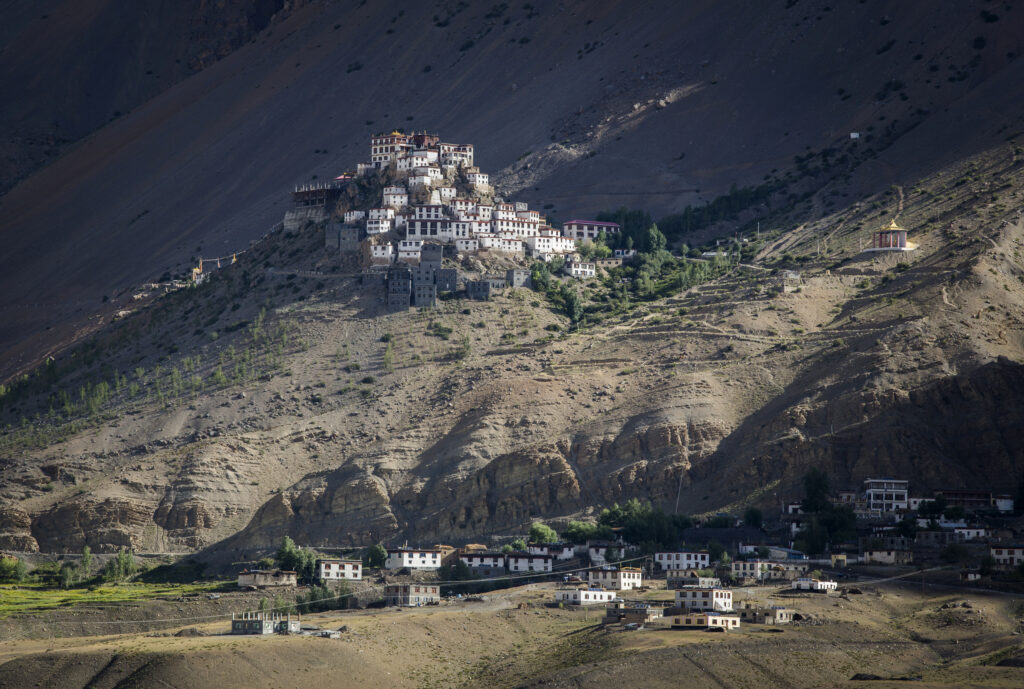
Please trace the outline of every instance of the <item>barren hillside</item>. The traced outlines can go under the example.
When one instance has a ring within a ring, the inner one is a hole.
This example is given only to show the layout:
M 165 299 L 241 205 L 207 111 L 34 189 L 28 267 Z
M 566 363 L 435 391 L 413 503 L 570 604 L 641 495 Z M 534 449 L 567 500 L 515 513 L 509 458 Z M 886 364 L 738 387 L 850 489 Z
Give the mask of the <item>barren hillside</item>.
M 849 182 L 816 178 L 822 152 L 784 174 L 793 188 L 817 179 L 820 191 L 763 213 L 770 230 L 760 236 L 748 224 L 745 261 L 688 290 L 665 284 L 660 297 L 630 302 L 613 278 L 581 284 L 586 316 L 575 329 L 547 295 L 523 289 L 505 292 L 489 303 L 449 299 L 433 310 L 387 313 L 378 287 L 358 284 L 352 259 L 324 250 L 322 229 L 273 233 L 205 284 L 143 305 L 43 371 L 5 408 L 0 545 L 13 550 L 112 550 L 124 544 L 149 552 L 185 552 L 205 547 L 215 561 L 236 561 L 271 547 L 287 534 L 308 545 L 353 545 L 404 538 L 426 541 L 474 539 L 485 533 L 520 533 L 532 519 L 563 520 L 633 496 L 648 499 L 671 511 L 701 513 L 778 504 L 810 466 L 826 466 L 839 486 L 881 473 L 910 478 L 917 492 L 954 485 L 1004 490 L 1021 478 L 1023 228 L 1018 214 L 1024 165 L 1020 146 L 1012 140 L 904 186 L 842 204 Z M 897 255 L 859 253 L 870 233 L 895 216 L 910 229 L 918 250 Z M 471 272 L 487 268 L 468 258 L 462 268 Z
M 169 269 L 178 271 L 194 256 L 243 247 L 281 218 L 290 184 L 335 173 L 365 156 L 366 138 L 373 131 L 397 126 L 445 132 L 454 139 L 477 142 L 485 169 L 505 168 L 504 187 L 562 219 L 620 205 L 646 207 L 657 215 L 713 198 L 733 185 L 755 184 L 809 151 L 832 147 L 856 130 L 873 156 L 851 173 L 848 201 L 914 180 L 995 144 L 1020 128 L 1020 9 L 1007 0 L 981 9 L 972 3 L 824 2 L 677 3 L 565 2 L 552 5 L 365 2 L 296 3 L 248 43 L 248 35 L 266 25 L 279 3 L 193 3 L 163 14 L 113 12 L 105 4 L 52 2 L 41 11 L 34 2 L 17 5 L 4 32 L 4 120 L 15 171 L 60 156 L 0 198 L 0 314 L 0 371 L 23 371 L 88 333 L 121 307 L 127 291 Z M 190 69 L 232 49 L 228 56 L 185 79 Z M 62 66 L 74 62 L 79 71 L 69 79 Z M 69 90 L 44 88 L 46 81 L 66 84 Z M 85 137 L 118 110 L 123 114 Z M 190 38 L 178 43 L 176 26 Z M 110 61 L 90 59 L 96 49 Z

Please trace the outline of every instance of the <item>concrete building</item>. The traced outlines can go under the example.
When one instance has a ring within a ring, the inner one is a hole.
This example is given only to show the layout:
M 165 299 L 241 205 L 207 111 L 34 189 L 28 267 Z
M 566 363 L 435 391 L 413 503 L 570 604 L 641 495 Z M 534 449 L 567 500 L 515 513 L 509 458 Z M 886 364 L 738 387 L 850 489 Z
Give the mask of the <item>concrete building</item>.
M 380 265 L 387 265 L 393 263 L 395 259 L 394 246 L 390 242 L 382 244 L 375 244 L 371 246 L 371 262 Z
M 586 279 L 596 277 L 596 265 L 591 262 L 566 261 L 564 270 L 568 276 L 580 279 Z
M 375 219 L 368 219 L 366 222 L 366 235 L 376 235 L 388 233 L 392 230 L 392 226 L 393 220 L 388 218 L 379 218 Z
M 671 629 L 678 629 L 707 630 L 715 628 L 728 630 L 740 628 L 740 619 L 738 615 L 709 612 L 693 612 L 680 615 L 674 615 L 671 619 Z
M 422 308 L 432 307 L 436 306 L 437 300 L 437 285 L 430 283 L 426 284 L 417 284 L 413 286 L 412 305 Z
M 802 577 L 791 582 L 791 589 L 815 592 L 820 593 L 826 593 L 837 589 L 837 583 L 834 581 L 820 580 L 807 577 Z
M 630 590 L 640 588 L 642 584 L 642 577 L 640 569 L 631 567 L 617 568 L 607 568 L 592 569 L 588 571 L 588 580 L 591 587 L 601 586 L 611 590 Z
M 911 551 L 907 550 L 868 550 L 863 553 L 862 561 L 867 564 L 904 565 L 911 564 L 913 560 Z
M 384 600 L 386 606 L 415 607 L 432 604 L 438 604 L 440 600 L 439 585 L 433 584 L 405 583 L 407 584 L 390 584 L 385 586 Z
M 569 560 L 575 557 L 574 545 L 567 543 L 551 543 L 545 544 L 529 543 L 527 547 L 527 551 L 532 554 L 541 555 L 546 555 L 555 560 Z
M 687 587 L 710 588 L 721 587 L 721 580 L 717 577 L 700 576 L 696 570 L 674 569 L 668 569 L 666 572 L 666 589 L 678 589 Z
M 232 613 L 231 635 L 246 635 L 251 634 L 260 635 L 276 633 L 287 634 L 301 632 L 301 616 L 297 615 L 293 618 L 291 614 L 274 613 L 273 612 L 255 612 Z
M 555 595 L 555 601 L 567 605 L 573 605 L 584 606 L 610 603 L 616 599 L 619 594 L 615 591 L 609 591 L 602 589 L 565 588 L 556 590 Z
M 387 305 L 390 308 L 401 309 L 408 309 L 411 303 L 412 293 L 412 278 L 411 271 L 405 266 L 400 265 L 392 267 L 388 272 L 387 279 Z
M 659 552 L 654 554 L 654 560 L 662 570 L 675 569 L 704 569 L 710 566 L 710 561 L 708 551 L 674 551 L 672 552 Z
M 606 606 L 605 616 L 601 624 L 630 624 L 643 625 L 663 617 L 664 608 L 648 602 L 632 601 L 627 601 L 616 599 Z
M 237 585 L 242 588 L 288 587 L 292 587 L 297 586 L 297 575 L 296 571 L 276 570 L 244 570 L 237 575 Z
M 527 552 L 510 552 L 507 556 L 507 564 L 508 570 L 512 573 L 537 572 L 552 572 L 552 558 L 548 555 L 534 554 Z
M 878 479 L 867 478 L 864 482 L 865 488 L 864 492 L 868 510 L 885 513 L 890 512 L 905 511 L 909 508 L 908 495 L 908 481 L 888 478 Z
M 994 560 L 996 565 L 1002 568 L 1007 569 L 1021 565 L 1024 561 L 1024 545 L 1007 545 L 1000 544 L 990 546 L 990 554 Z
M 530 271 L 525 269 L 510 269 L 506 271 L 506 283 L 508 286 L 513 288 L 524 287 L 528 288 L 532 286 Z
M 316 562 L 317 576 L 321 581 L 344 580 L 362 580 L 362 562 L 358 560 L 330 559 L 321 559 Z
M 441 551 L 437 549 L 394 548 L 396 549 L 388 549 L 388 556 L 385 563 L 385 568 L 389 570 L 395 570 L 404 568 L 426 570 L 433 570 L 441 567 Z
M 364 220 L 366 216 L 365 211 L 359 210 L 351 210 L 343 213 L 343 220 L 345 224 L 355 224 Z
M 733 579 L 739 580 L 750 578 L 760 582 L 771 578 L 771 561 L 759 560 L 734 561 L 730 565 L 730 572 Z
M 486 576 L 500 575 L 506 573 L 506 557 L 504 553 L 493 551 L 479 551 L 481 550 L 468 551 L 464 549 L 459 555 L 459 560 L 463 562 L 472 570 L 479 575 Z
M 793 611 L 780 606 L 762 606 L 749 602 L 745 602 L 736 610 L 742 622 L 753 624 L 761 624 L 770 625 L 787 624 L 793 622 Z
M 395 209 L 399 209 L 408 205 L 409 201 L 407 190 L 402 186 L 390 186 L 384 188 L 382 199 L 384 205 Z
M 434 271 L 436 288 L 438 293 L 445 292 L 455 292 L 457 289 L 457 280 L 458 274 L 457 269 L 449 268 L 450 269 L 441 268 Z
M 675 602 L 677 607 L 692 611 L 697 610 L 728 612 L 733 610 L 733 592 L 728 589 L 711 587 L 713 588 L 687 588 L 675 590 Z
M 489 300 L 491 295 L 492 285 L 489 280 L 484 279 L 480 280 L 470 280 L 466 281 L 467 296 L 471 299 L 478 300 Z
M 591 241 L 597 238 L 602 231 L 608 236 L 617 235 L 620 231 L 620 227 L 617 223 L 575 219 L 567 222 L 563 225 L 563 236 L 579 241 Z

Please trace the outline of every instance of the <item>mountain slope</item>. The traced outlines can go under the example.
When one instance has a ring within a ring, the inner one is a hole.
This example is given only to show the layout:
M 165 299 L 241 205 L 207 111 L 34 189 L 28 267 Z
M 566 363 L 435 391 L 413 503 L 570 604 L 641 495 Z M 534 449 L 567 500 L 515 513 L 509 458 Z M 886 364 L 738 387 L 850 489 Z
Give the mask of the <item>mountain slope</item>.
M 506 167 L 506 187 L 563 219 L 625 204 L 667 213 L 763 178 L 807 151 L 835 145 L 851 131 L 861 131 L 877 158 L 854 190 L 864 195 L 929 171 L 1000 141 L 1009 125 L 1020 128 L 1016 84 L 1021 80 L 1019 8 L 1008 2 L 984 13 L 963 3 L 944 2 L 940 9 L 885 1 L 838 7 L 805 1 L 794 3 L 669 3 L 571 2 L 547 8 L 342 2 L 302 6 L 222 60 L 171 87 L 98 131 L 0 199 L 3 274 L 0 307 L 9 326 L 0 336 L 0 371 L 24 370 L 120 308 L 126 291 L 170 268 L 180 271 L 194 255 L 218 255 L 244 246 L 281 218 L 290 184 L 335 173 L 366 157 L 367 135 L 388 127 L 425 128 L 476 144 L 485 170 Z M 276 3 L 176 9 L 175 21 L 249 27 L 233 36 L 261 26 Z M 15 121 L 41 121 L 54 107 L 17 95 Z M 117 15 L 126 34 L 138 18 Z M 141 103 L 149 92 L 144 89 L 128 100 Z

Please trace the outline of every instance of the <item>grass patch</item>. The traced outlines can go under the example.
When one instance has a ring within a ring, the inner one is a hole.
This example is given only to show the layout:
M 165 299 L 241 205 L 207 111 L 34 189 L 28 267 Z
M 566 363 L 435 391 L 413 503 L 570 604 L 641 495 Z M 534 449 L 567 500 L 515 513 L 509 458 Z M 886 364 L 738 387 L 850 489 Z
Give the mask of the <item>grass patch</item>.
M 198 595 L 218 591 L 235 590 L 235 581 L 211 581 L 185 584 L 178 584 L 133 582 L 119 585 L 103 585 L 88 588 L 56 589 L 46 585 L 33 583 L 0 586 L 0 618 L 21 614 L 34 614 L 50 610 L 81 605 L 98 605 L 164 598 L 175 598 L 186 595 Z

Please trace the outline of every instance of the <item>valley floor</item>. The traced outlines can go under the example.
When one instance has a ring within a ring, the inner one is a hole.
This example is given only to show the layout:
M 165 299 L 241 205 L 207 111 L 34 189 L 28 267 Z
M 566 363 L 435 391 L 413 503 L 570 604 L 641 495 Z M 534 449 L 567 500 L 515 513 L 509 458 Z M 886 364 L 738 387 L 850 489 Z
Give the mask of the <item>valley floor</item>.
M 683 677 L 686 687 L 904 687 L 904 678 L 920 678 L 915 687 L 1011 687 L 1024 685 L 1024 659 L 1020 637 L 1024 606 L 1019 598 L 972 591 L 968 594 L 923 592 L 913 584 L 892 581 L 844 597 L 796 596 L 769 587 L 737 591 L 739 598 L 785 605 L 802 614 L 807 621 L 780 627 L 748 625 L 727 634 L 672 630 L 656 624 L 635 633 L 599 625 L 602 610 L 574 611 L 545 607 L 552 584 L 533 585 L 489 594 L 484 602 L 445 603 L 435 608 L 336 612 L 304 617 L 302 624 L 343 631 L 339 640 L 300 636 L 230 636 L 226 619 L 157 632 L 0 642 L 0 687 L 44 687 L 58 689 L 165 686 L 194 688 L 234 686 L 259 687 L 556 687 L 615 686 L 678 687 Z M 669 597 L 664 590 L 646 594 L 661 600 Z

